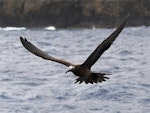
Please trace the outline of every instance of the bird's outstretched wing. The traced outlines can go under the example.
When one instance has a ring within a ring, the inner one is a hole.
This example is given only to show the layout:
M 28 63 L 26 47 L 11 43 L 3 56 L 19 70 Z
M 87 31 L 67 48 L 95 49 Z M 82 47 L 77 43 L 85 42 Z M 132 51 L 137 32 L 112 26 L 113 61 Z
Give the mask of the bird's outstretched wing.
M 45 52 L 39 49 L 26 39 L 25 39 L 21 37 L 20 36 L 20 40 L 23 45 L 27 50 L 36 55 L 43 58 L 44 59 L 49 60 L 63 64 L 69 67 L 71 64 L 72 66 L 72 64 L 66 61 L 59 59 L 53 57 L 49 55 Z
M 99 45 L 87 59 L 82 65 L 82 66 L 87 67 L 90 69 L 93 64 L 95 63 L 104 52 L 105 51 L 110 47 L 113 42 L 117 37 L 123 29 L 125 27 L 126 23 L 127 17 L 126 17 L 119 27 L 106 39 Z

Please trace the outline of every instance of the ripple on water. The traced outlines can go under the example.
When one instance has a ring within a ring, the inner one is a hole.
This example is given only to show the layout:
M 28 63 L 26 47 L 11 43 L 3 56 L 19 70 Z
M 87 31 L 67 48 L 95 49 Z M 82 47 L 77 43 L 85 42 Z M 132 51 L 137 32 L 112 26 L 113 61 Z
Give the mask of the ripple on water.
M 120 52 L 119 53 L 119 54 L 124 55 L 132 55 L 132 52 L 129 50 L 124 50 Z
M 103 54 L 100 60 L 92 67 L 94 71 L 99 72 L 101 69 L 112 74 L 109 80 L 103 83 L 91 85 L 81 84 L 73 84 L 75 77 L 72 73 L 64 74 L 67 68 L 63 65 L 52 62 L 45 61 L 31 54 L 24 49 L 19 40 L 20 35 L 32 41 L 36 45 L 46 51 L 53 56 L 65 59 L 74 63 L 79 62 L 79 63 L 83 62 L 99 43 L 103 41 L 114 29 L 98 29 L 92 30 L 88 29 L 72 30 L 57 30 L 52 32 L 45 30 L 35 30 L 13 31 L 0 31 L 0 67 L 0 112 L 5 113 L 24 113 L 28 112 L 33 113 L 98 113 L 148 113 L 150 106 L 150 90 L 149 77 L 150 73 L 149 64 L 150 59 L 149 55 L 150 41 L 149 35 L 150 31 L 150 27 L 140 27 L 135 30 L 132 28 L 125 28 L 118 38 L 108 51 Z

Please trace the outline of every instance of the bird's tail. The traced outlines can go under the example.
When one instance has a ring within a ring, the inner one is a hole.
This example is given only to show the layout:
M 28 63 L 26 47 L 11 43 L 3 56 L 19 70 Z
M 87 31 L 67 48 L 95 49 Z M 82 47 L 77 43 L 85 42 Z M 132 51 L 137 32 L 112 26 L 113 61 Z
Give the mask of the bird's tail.
M 91 84 L 101 82 L 106 81 L 106 79 L 110 79 L 104 75 L 109 75 L 111 74 L 101 73 L 92 73 L 92 76 L 90 76 L 87 78 L 80 78 L 82 77 L 77 78 L 75 83 L 79 82 L 79 84 L 83 82 L 83 80 L 86 84 L 91 83 Z
M 105 80 L 110 78 L 105 76 L 105 75 L 109 75 L 111 74 L 101 73 L 92 73 L 91 80 L 96 83 L 99 82 L 107 81 Z

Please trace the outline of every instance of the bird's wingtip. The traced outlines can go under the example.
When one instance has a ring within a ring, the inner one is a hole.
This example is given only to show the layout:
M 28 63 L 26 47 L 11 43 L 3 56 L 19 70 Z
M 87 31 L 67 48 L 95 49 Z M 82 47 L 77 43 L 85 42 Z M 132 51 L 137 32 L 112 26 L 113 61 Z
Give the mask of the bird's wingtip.
M 27 39 L 22 37 L 21 35 L 20 38 L 21 42 L 26 41 L 27 41 Z
M 22 35 L 21 37 L 20 35 L 20 39 L 23 39 Z
M 20 40 L 23 41 L 25 39 L 21 36 L 20 35 Z

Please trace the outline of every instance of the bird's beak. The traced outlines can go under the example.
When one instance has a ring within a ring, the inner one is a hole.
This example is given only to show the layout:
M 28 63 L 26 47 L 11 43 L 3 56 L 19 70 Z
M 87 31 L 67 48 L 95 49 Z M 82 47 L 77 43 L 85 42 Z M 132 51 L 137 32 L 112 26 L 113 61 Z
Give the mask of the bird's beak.
M 65 72 L 67 73 L 71 71 L 69 70 L 67 71 Z

